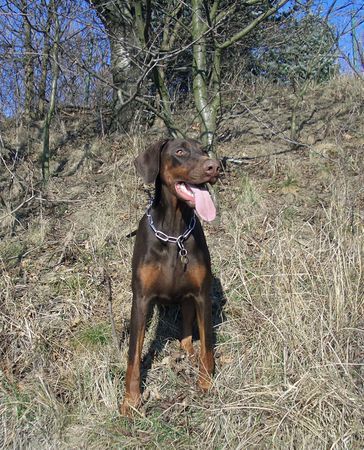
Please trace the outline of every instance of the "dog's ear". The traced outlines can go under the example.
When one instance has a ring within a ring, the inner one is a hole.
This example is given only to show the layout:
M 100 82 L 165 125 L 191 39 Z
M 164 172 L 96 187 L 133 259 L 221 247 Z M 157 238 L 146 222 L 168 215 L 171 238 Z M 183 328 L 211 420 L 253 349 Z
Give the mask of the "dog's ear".
M 160 156 L 163 146 L 168 142 L 168 138 L 157 142 L 149 147 L 134 160 L 134 164 L 136 168 L 137 172 L 143 179 L 145 183 L 151 183 L 155 182 L 159 172 L 160 164 Z

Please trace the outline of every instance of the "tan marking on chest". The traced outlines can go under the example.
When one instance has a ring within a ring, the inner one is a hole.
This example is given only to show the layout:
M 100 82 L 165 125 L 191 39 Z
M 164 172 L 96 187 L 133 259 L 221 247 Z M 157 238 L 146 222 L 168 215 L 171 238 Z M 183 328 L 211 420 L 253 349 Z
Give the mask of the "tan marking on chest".
M 161 266 L 157 264 L 146 264 L 141 266 L 138 270 L 138 274 L 140 278 L 141 283 L 144 289 L 148 291 L 153 288 L 153 287 L 160 277 L 161 275 Z
M 206 277 L 207 273 L 206 267 L 203 265 L 194 265 L 190 267 L 188 271 L 187 276 L 191 284 L 197 287 L 203 286 L 202 285 Z

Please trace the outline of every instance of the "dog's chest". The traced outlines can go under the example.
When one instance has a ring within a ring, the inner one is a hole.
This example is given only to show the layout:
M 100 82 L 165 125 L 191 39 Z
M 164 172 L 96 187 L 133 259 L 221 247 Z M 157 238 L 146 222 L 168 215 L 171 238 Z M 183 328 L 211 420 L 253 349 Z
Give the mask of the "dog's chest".
M 152 293 L 161 298 L 171 299 L 179 300 L 177 299 L 190 294 L 195 295 L 200 291 L 205 282 L 208 275 L 208 271 L 205 265 L 196 263 L 196 262 L 184 264 L 179 259 L 172 263 L 167 264 L 160 262 L 152 262 L 143 264 L 138 270 L 138 279 L 141 289 L 144 294 Z

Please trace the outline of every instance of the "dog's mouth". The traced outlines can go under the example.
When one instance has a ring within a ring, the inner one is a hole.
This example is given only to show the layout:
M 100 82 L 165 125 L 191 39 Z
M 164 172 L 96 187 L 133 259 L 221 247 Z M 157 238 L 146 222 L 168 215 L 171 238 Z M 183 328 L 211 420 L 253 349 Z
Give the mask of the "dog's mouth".
M 200 217 L 204 220 L 209 222 L 215 219 L 216 215 L 216 209 L 210 194 L 205 185 L 204 184 L 196 185 L 190 184 L 183 182 L 176 182 L 175 185 L 175 189 L 178 197 L 187 202 L 190 206 L 194 208 Z

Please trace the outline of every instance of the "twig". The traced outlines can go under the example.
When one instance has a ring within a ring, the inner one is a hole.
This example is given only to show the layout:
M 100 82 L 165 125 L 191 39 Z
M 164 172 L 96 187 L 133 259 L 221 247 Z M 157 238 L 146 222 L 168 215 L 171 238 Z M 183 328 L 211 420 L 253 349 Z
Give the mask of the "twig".
M 104 279 L 104 283 L 106 284 L 107 293 L 108 297 L 108 310 L 110 322 L 111 323 L 112 335 L 113 342 L 117 350 L 120 350 L 119 340 L 117 335 L 114 317 L 112 299 L 112 293 L 111 280 L 110 276 L 107 271 L 105 267 L 103 270 Z
M 310 145 L 297 142 L 297 146 L 291 149 L 281 150 L 270 153 L 260 155 L 252 156 L 248 156 L 240 158 L 230 157 L 226 156 L 220 159 L 224 167 L 226 166 L 226 163 L 232 163 L 238 165 L 249 164 L 248 160 L 249 161 L 260 159 L 269 158 L 269 157 L 299 151 L 303 149 L 307 150 L 307 149 L 312 151 L 312 147 Z
M 12 215 L 23 206 L 27 203 L 31 201 L 35 196 L 34 193 L 31 197 L 25 200 L 19 205 L 17 207 L 6 214 L 4 216 L 0 217 L 0 221 L 1 221 L 7 217 Z

